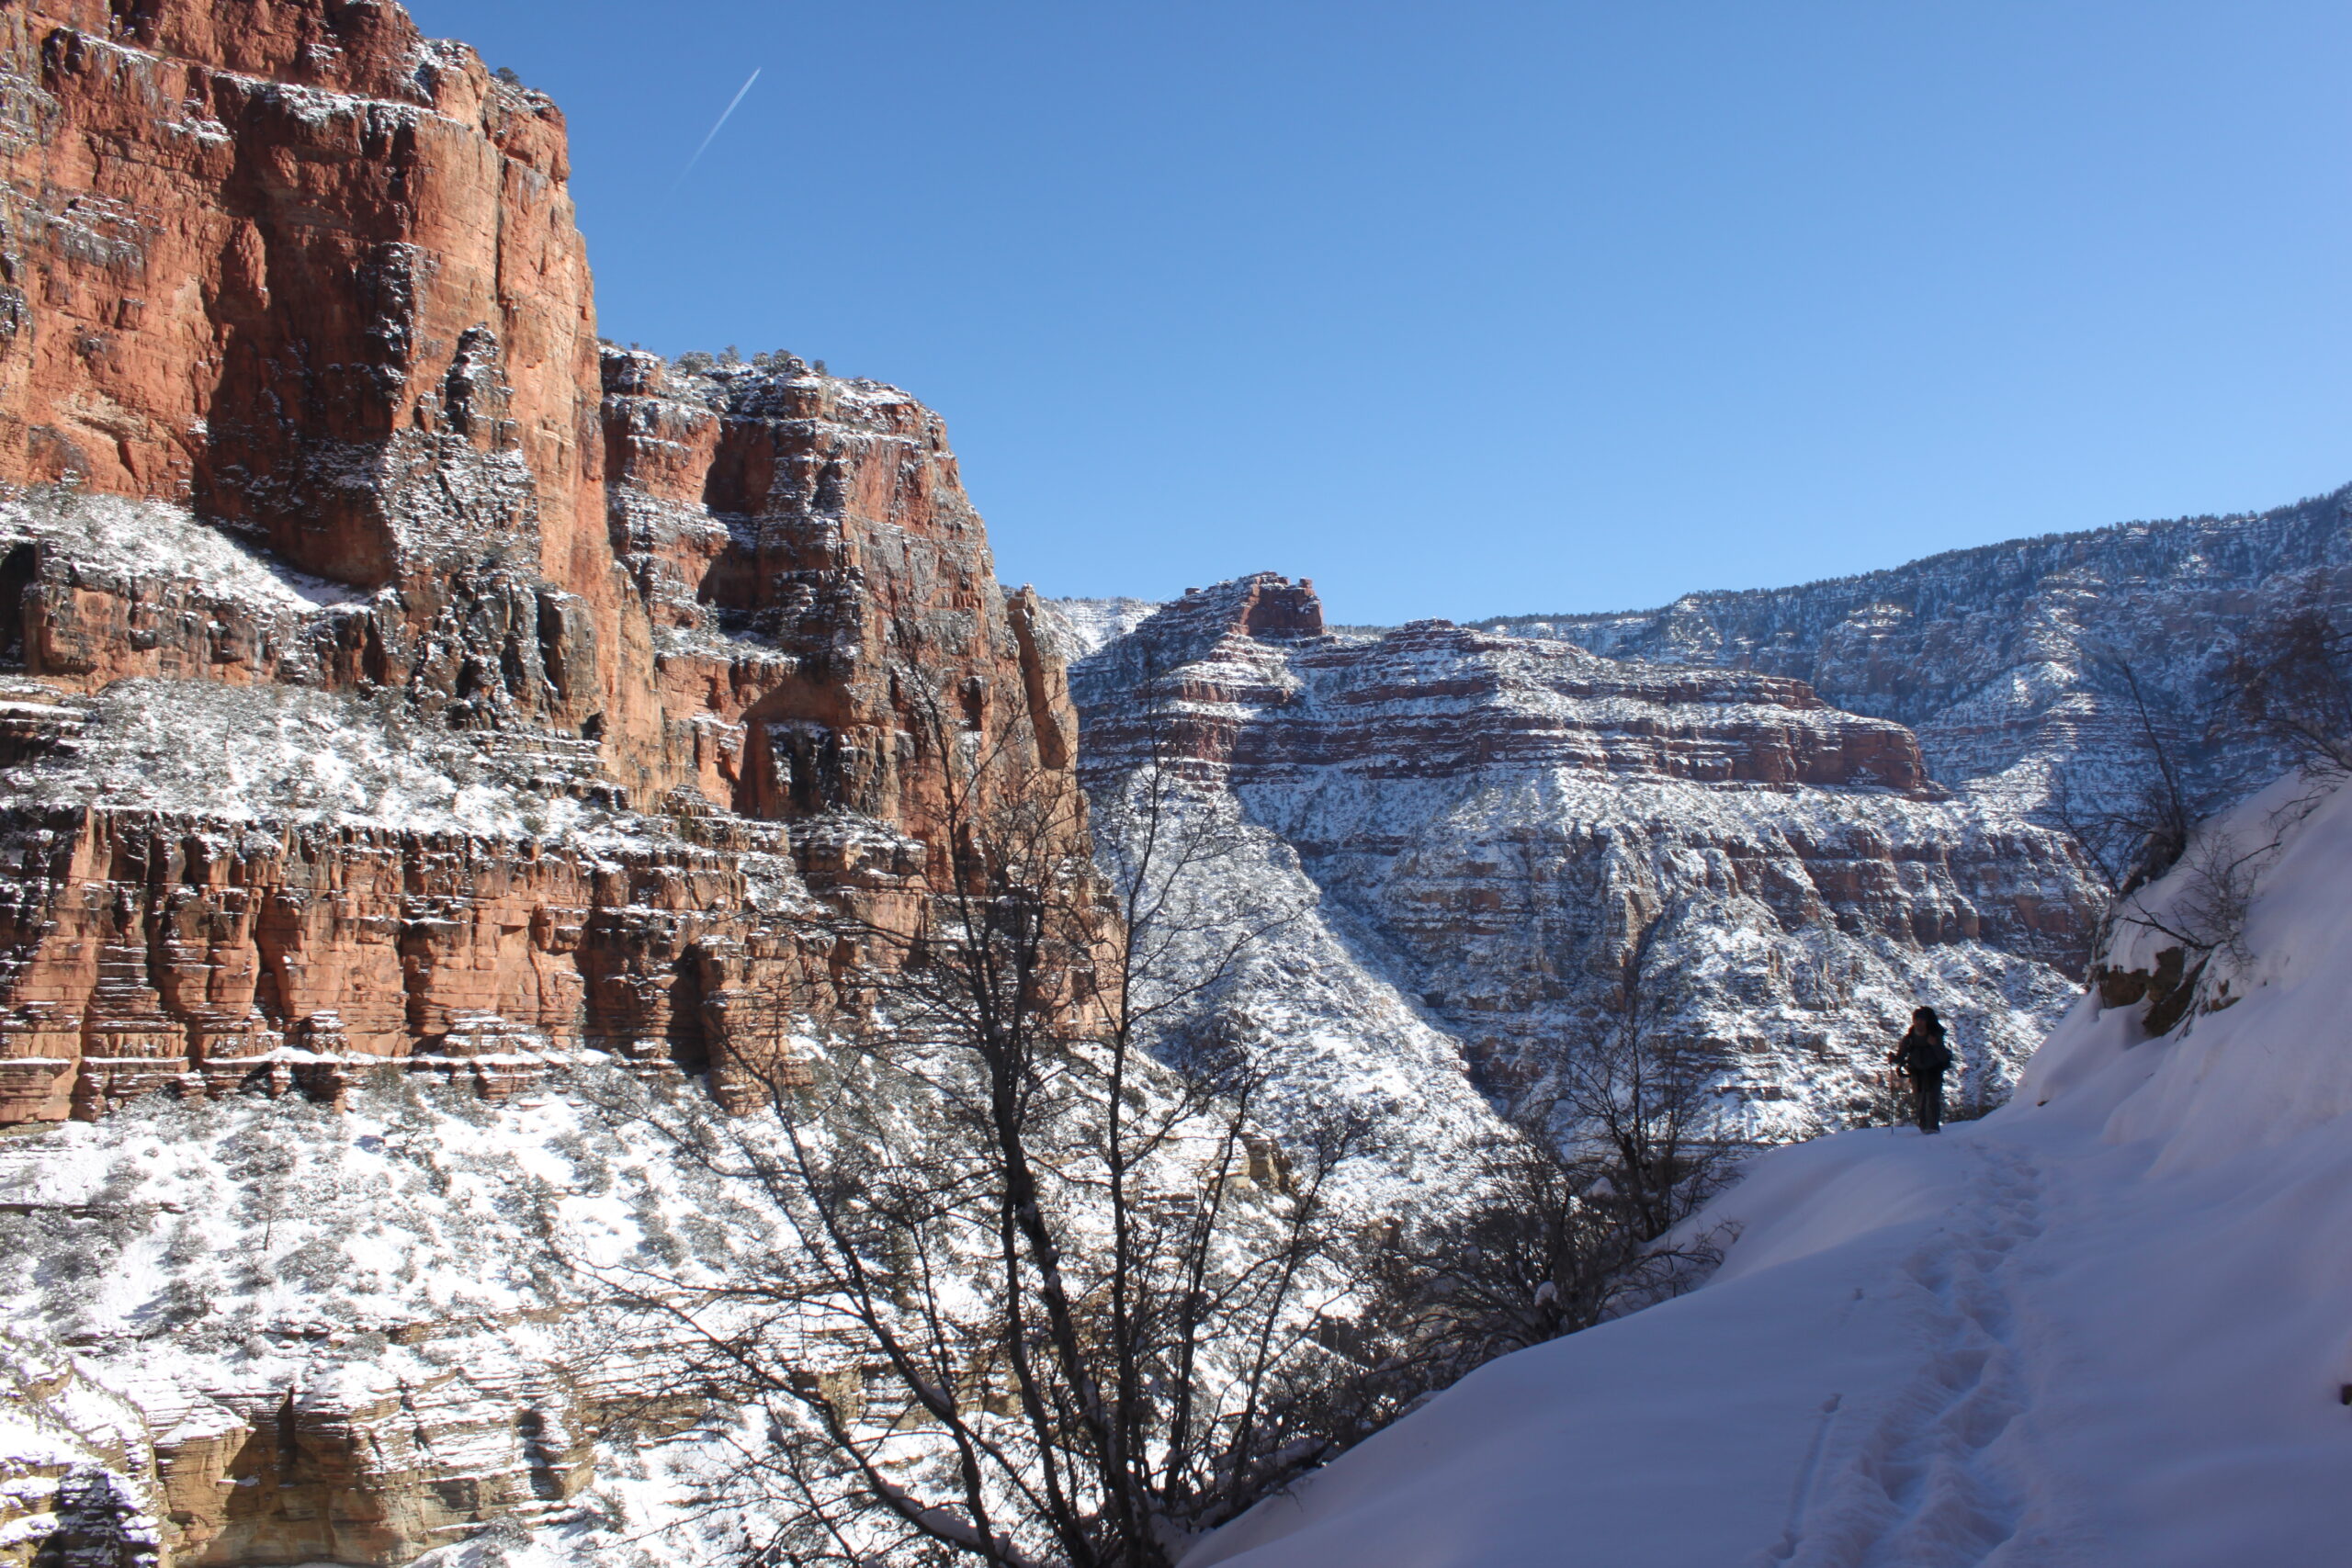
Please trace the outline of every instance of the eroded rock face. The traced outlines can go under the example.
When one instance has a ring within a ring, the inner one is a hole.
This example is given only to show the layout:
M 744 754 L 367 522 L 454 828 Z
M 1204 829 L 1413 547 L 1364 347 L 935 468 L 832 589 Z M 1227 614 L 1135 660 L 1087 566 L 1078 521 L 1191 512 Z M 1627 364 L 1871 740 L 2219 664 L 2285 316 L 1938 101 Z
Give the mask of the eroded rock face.
M 39 480 L 74 471 L 104 491 L 193 499 L 209 514 L 254 522 L 282 556 L 305 570 L 371 588 L 413 577 L 453 547 L 518 540 L 554 581 L 594 592 L 600 584 L 594 310 L 584 250 L 572 218 L 563 120 L 549 99 L 495 81 L 468 49 L 424 41 L 400 6 L 384 4 L 45 0 L 9 10 L 6 35 L 7 264 L 17 325 L 0 364 L 0 478 Z
M 2221 796 L 2243 794 L 2273 779 L 2290 761 L 2255 736 L 2222 737 L 2213 754 L 2202 756 L 2207 715 L 2226 703 L 2225 662 L 2237 633 L 2262 612 L 2306 603 L 2338 607 L 2352 600 L 2352 491 L 2341 491 L 2258 514 L 2138 523 L 1945 553 L 1888 570 L 1787 588 L 1690 594 L 1657 611 L 1620 615 L 1507 616 L 1476 624 L 1497 630 L 1573 641 L 1602 654 L 1661 664 L 1729 667 L 1803 679 L 1839 707 L 1896 720 L 1917 731 L 1936 776 L 1947 784 L 2032 810 L 2063 777 L 2079 814 L 2100 801 L 2120 804 L 2136 791 L 2142 705 Z
M 496 1525 L 560 1516 L 594 1478 L 597 1438 L 619 1422 L 656 1438 L 695 1419 L 695 1401 L 652 1378 L 616 1321 L 551 1280 L 529 1237 L 571 1221 L 528 1191 L 532 1161 L 579 1159 L 574 1179 L 658 1229 L 684 1222 L 709 1194 L 599 1105 L 637 1105 L 627 1071 L 594 1056 L 578 1065 L 566 1096 L 541 1092 L 495 1111 L 416 1076 L 378 1072 L 333 1111 L 307 1099 L 147 1100 L 123 1114 L 0 1149 L 0 1256 L 13 1310 L 0 1341 L 0 1562 L 28 1566 L 79 1543 L 142 1545 L 148 1564 L 401 1563 Z M 659 1171 L 649 1183 L 632 1167 L 650 1155 Z M 569 1246 L 603 1228 L 563 1231 Z
M 116 1122 L 123 1104 L 311 1106 L 387 1063 L 501 1100 L 568 1067 L 700 1077 L 723 1105 L 741 1110 L 869 1015 L 876 970 L 916 924 L 950 849 L 945 768 L 978 735 L 1067 782 L 1077 724 L 1033 596 L 1008 605 L 938 416 L 896 389 L 825 376 L 789 357 L 689 368 L 599 344 L 560 114 L 546 97 L 494 79 L 464 46 L 424 40 L 391 0 L 34 0 L 0 8 L 0 1122 Z M 299 1370 L 253 1344 L 202 1377 L 183 1365 L 97 1445 L 65 1443 L 26 1484 L 74 1495 L 74 1551 L 107 1538 L 118 1482 L 149 1551 L 181 1562 L 401 1562 L 505 1517 L 543 1515 L 579 1488 L 602 1396 L 529 1319 L 557 1297 L 534 1282 L 513 1321 L 415 1360 L 341 1322 L 254 1321 L 310 1347 Z M 18 1217 L 98 1243 L 130 1222 L 80 1199 Z M 91 1343 L 118 1383 L 177 1342 L 123 1344 L 137 1302 Z M 243 1203 L 271 1185 L 245 1172 L 216 1196 Z M 397 1332 L 440 1333 L 419 1297 Z
M 1673 671 L 1621 665 L 1566 644 L 1518 644 L 1438 621 L 1418 622 L 1370 642 L 1324 639 L 1319 611 L 1306 590 L 1253 578 L 1176 603 L 1166 636 L 1156 619 L 1103 656 L 1116 670 L 1090 668 L 1084 679 L 1094 767 L 1110 767 L 1135 752 L 1146 711 L 1107 700 L 1106 675 L 1126 685 L 1155 684 L 1182 705 L 1176 729 L 1185 756 L 1267 783 L 1290 771 L 1340 765 L 1365 778 L 1442 777 L 1487 764 L 1711 783 L 1881 787 L 1922 798 L 1937 798 L 1908 730 L 1828 708 L 1802 682 L 1711 670 Z M 1308 604 L 1268 615 L 1274 597 Z
M 548 99 L 497 82 L 464 47 L 425 41 L 393 4 L 48 0 L 0 17 L 0 478 L 190 503 L 209 522 L 243 527 L 289 567 L 379 597 L 277 640 L 236 615 L 218 624 L 149 570 L 143 582 L 39 546 L 0 588 L 25 598 L 25 662 L 33 671 L 96 685 L 137 672 L 413 686 L 469 722 L 612 736 L 624 754 L 658 744 L 658 722 L 614 652 L 627 608 L 604 533 L 594 299 L 570 198 L 563 119 Z
M 966 497 L 939 416 L 895 388 L 819 376 L 793 358 L 682 372 L 648 355 L 608 349 L 605 360 L 611 517 L 616 545 L 654 622 L 653 655 L 673 776 L 711 803 L 747 815 L 788 821 L 843 810 L 892 825 L 936 849 L 942 773 L 923 750 L 943 719 L 950 732 L 994 732 L 1013 714 L 1047 767 L 1067 768 L 1074 722 L 1062 697 L 1058 661 L 1019 633 L 996 581 L 982 524 Z M 925 672 L 920 691 L 902 673 L 911 664 Z
M 1975 1093 L 1999 1085 L 2075 993 L 2097 905 L 2081 866 L 2057 836 L 1951 799 L 1926 775 L 1914 738 L 1900 726 L 1829 708 L 1803 682 L 1747 672 L 1621 664 L 1574 647 L 1422 622 L 1377 637 L 1323 636 L 1306 587 L 1263 576 L 1187 595 L 1075 667 L 1089 777 L 1101 789 L 1157 747 L 1290 844 L 1326 898 L 1369 937 L 1358 949 L 1454 1037 L 1487 1088 L 1539 1110 L 1558 1057 L 1621 1024 L 1634 946 L 1655 927 L 1642 987 L 1677 1037 L 1715 1055 L 1746 1130 L 1784 1135 L 1831 1119 L 1922 1000 L 1954 1017 Z
M 487 758 L 531 773 L 543 793 L 661 812 L 647 897 L 597 891 L 614 879 L 576 849 L 409 842 L 398 826 L 279 841 L 239 815 L 175 823 L 164 844 L 130 817 L 15 824 L 49 845 L 17 880 L 0 1121 L 89 1112 L 165 1081 L 225 1079 L 277 1048 L 478 1062 L 669 1038 L 671 975 L 769 961 L 730 919 L 742 888 L 711 869 L 741 843 L 793 857 L 809 886 L 888 923 L 944 846 L 942 753 L 960 734 L 1018 731 L 1045 767 L 1068 769 L 1074 730 L 1057 663 L 1010 615 L 939 417 L 894 388 L 826 377 L 790 358 L 686 371 L 596 343 L 589 276 L 571 213 L 561 116 L 546 97 L 494 80 L 463 46 L 423 40 L 397 5 L 290 0 L 101 6 L 47 0 L 0 16 L 0 209 L 9 333 L 0 334 L 0 481 L 72 480 L 0 503 L 0 648 L 40 684 L 20 700 L 15 756 L 72 742 L 72 697 L 153 678 L 403 695 L 418 719 L 476 734 Z M 636 908 L 626 930 L 596 911 Z
M 165 1089 L 218 1094 L 254 1082 L 330 1097 L 369 1061 L 399 1059 L 476 1082 L 486 1098 L 501 1098 L 583 1047 L 726 1081 L 770 1065 L 787 1017 L 828 1011 L 828 942 L 763 919 L 746 871 L 789 875 L 781 835 L 744 836 L 724 850 L 679 842 L 564 846 L 455 834 L 252 825 L 238 831 L 201 818 L 93 810 L 44 818 L 19 812 L 0 824 L 0 942 L 12 957 L 0 1030 L 0 1115 L 13 1122 L 94 1116 L 132 1097 Z

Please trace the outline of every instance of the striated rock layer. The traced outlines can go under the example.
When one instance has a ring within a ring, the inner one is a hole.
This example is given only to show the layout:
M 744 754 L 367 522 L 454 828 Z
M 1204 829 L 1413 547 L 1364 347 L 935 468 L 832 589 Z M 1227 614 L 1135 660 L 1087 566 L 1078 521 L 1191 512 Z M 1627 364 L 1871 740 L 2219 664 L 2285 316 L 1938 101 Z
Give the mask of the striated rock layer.
M 741 854 L 680 843 L 580 848 L 461 834 L 273 825 L 230 831 L 205 818 L 95 809 L 0 820 L 0 942 L 9 955 L 0 1113 L 16 1122 L 90 1116 L 158 1089 L 220 1092 L 272 1072 L 329 1099 L 367 1057 L 402 1058 L 470 1079 L 493 1099 L 583 1046 L 729 1079 L 766 1066 L 783 1019 L 813 1009 L 828 975 L 825 947 L 762 921 Z
M 742 1018 L 713 1000 L 745 983 L 727 964 L 770 962 L 726 858 L 745 845 L 790 857 L 810 890 L 886 921 L 941 849 L 942 760 L 925 738 L 933 708 L 962 729 L 1020 730 L 1046 769 L 1068 769 L 1075 732 L 1058 667 L 1004 598 L 937 415 L 892 388 L 817 375 L 787 355 L 690 372 L 598 344 L 560 113 L 547 97 L 494 79 L 464 46 L 423 40 L 397 5 L 299 0 L 114 5 L 45 0 L 0 14 L 1 480 L 45 484 L 0 508 L 0 649 L 39 684 L 17 695 L 19 751 L 73 747 L 73 699 L 146 678 L 404 696 L 415 718 L 472 735 L 489 764 L 633 819 L 614 829 L 645 844 L 616 862 L 578 846 L 420 837 L 387 817 L 356 835 L 315 809 L 300 830 L 258 821 L 225 791 L 167 826 L 112 810 L 10 818 L 7 950 L 0 976 L 0 1122 L 90 1112 L 163 1083 L 223 1083 L 275 1051 L 412 1057 L 503 1082 L 506 1064 L 582 1044 L 669 1053 L 695 1067 L 741 1043 L 708 1040 L 695 1017 Z
M 2285 759 L 2248 737 L 2225 738 L 2207 755 L 2206 718 L 2227 700 L 2223 669 L 2236 636 L 2256 615 L 2306 603 L 2339 609 L 2352 599 L 2352 489 L 2256 514 L 2131 524 L 1948 552 L 1887 570 L 1787 588 L 1691 593 L 1659 610 L 1626 614 L 1499 617 L 1476 624 L 1494 631 L 1569 641 L 1614 657 L 1668 665 L 1730 667 L 1804 679 L 1840 707 L 1897 720 L 1917 731 L 1937 778 L 2020 809 L 2036 808 L 2061 780 L 2080 807 L 2132 792 L 2143 705 L 2180 758 L 2196 765 L 2221 796 L 2261 786 L 2286 766 Z
M 619 601 L 600 521 L 595 326 L 585 251 L 573 220 L 562 118 L 546 97 L 497 83 L 462 46 L 425 42 L 398 6 L 384 4 L 41 0 L 7 10 L 0 84 L 8 109 L 0 188 L 9 328 L 0 359 L 0 479 L 75 479 L 103 491 L 189 501 L 209 516 L 246 524 L 296 568 L 345 583 L 404 592 L 401 619 L 419 631 L 468 590 L 440 577 L 487 558 L 616 614 Z M 589 663 L 571 703 L 529 706 L 574 724 L 628 689 L 610 656 Z
M 600 343 L 560 114 L 547 97 L 493 77 L 465 46 L 424 39 L 392 0 L 26 0 L 0 8 L 0 1123 L 62 1123 L 10 1144 L 7 1260 L 52 1339 L 10 1349 L 31 1427 L 0 1426 L 0 1562 L 61 1553 L 212 1563 L 405 1561 L 509 1517 L 548 1517 L 582 1486 L 603 1409 L 556 1317 L 578 1305 L 523 1268 L 538 1233 L 467 1206 L 539 1179 L 509 1158 L 538 1134 L 486 1126 L 481 1175 L 451 1177 L 438 1134 L 407 1134 L 413 1214 L 370 1243 L 384 1172 L 303 1109 L 408 1067 L 503 1100 L 552 1074 L 697 1076 L 738 1109 L 756 1074 L 821 1086 L 823 1042 L 861 1027 L 888 948 L 866 934 L 911 931 L 950 853 L 945 769 L 975 735 L 1009 739 L 1019 762 L 1069 780 L 1077 724 L 1034 597 L 1004 595 L 938 416 L 894 388 L 820 375 L 789 355 L 673 365 Z M 302 1194 L 337 1215 L 285 1257 L 277 1159 L 328 1167 Z M 155 1163 L 175 1157 L 213 1235 L 141 1207 Z M 365 1255 L 406 1269 L 373 1305 L 343 1295 Z M 593 1173 L 620 1134 L 585 1120 L 564 1132 Z M 497 1314 L 452 1324 L 447 1292 L 479 1285 Z M 244 1274 L 196 1285 L 221 1247 Z M 100 1149 L 120 1178 L 74 1178 Z
M 1802 681 L 1757 673 L 1617 663 L 1572 646 L 1420 622 L 1377 637 L 1327 636 L 1309 585 L 1262 575 L 1186 595 L 1075 666 L 1089 781 L 1100 792 L 1154 753 L 1237 800 L 1247 818 L 1287 840 L 1335 917 L 1359 932 L 1358 957 L 1419 1001 L 1489 1089 L 1540 1113 L 1560 1061 L 1620 1026 L 1633 986 L 1673 1037 L 1718 1059 L 1733 1125 L 1783 1136 L 1842 1115 L 1919 1000 L 1951 1015 L 1969 1068 L 1962 1095 L 1995 1093 L 2076 991 L 2098 903 L 2077 857 L 2059 837 L 1953 799 L 1928 778 L 1915 738 L 1899 725 L 1829 708 Z

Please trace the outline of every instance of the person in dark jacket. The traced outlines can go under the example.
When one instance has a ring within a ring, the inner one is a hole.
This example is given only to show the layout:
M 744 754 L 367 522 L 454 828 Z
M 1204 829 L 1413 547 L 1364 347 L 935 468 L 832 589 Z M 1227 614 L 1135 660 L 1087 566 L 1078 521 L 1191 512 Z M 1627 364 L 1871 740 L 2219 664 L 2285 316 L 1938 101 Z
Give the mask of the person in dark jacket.
M 1939 1130 L 1943 1108 L 1943 1076 L 1951 1065 L 1952 1055 L 1947 1044 L 1945 1029 L 1932 1007 L 1922 1006 L 1915 1010 L 1910 1027 L 1888 1060 L 1905 1073 L 1910 1079 L 1916 1101 L 1917 1122 L 1923 1133 L 1932 1134 Z

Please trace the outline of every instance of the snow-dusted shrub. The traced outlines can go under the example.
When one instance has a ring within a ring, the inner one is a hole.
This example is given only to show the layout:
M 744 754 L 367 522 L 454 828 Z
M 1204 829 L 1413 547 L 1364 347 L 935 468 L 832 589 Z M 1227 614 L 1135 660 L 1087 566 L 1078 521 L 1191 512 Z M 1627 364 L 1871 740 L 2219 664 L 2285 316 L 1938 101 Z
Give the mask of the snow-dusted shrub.
M 754 1112 L 729 1118 L 701 1099 L 607 1083 L 605 1115 L 660 1138 L 671 1167 L 704 1174 L 691 1222 L 639 1214 L 628 1247 L 572 1262 L 600 1287 L 639 1309 L 638 1354 L 666 1369 L 661 1385 L 749 1415 L 732 1479 L 736 1507 L 775 1522 L 771 1560 L 815 1562 L 926 1562 L 959 1554 L 998 1562 L 1169 1564 L 1197 1532 L 1230 1518 L 1400 1410 L 1397 1379 L 1340 1348 L 1371 1280 L 1368 1240 L 1336 1204 L 1337 1179 L 1373 1133 L 1369 1117 L 1340 1105 L 1317 1124 L 1300 1114 L 1279 1146 L 1251 1117 L 1265 1075 L 1192 1006 L 1287 908 L 1261 900 L 1223 922 L 1207 919 L 1172 864 L 1217 853 L 1231 826 L 1164 799 L 1157 832 L 1104 882 L 1088 854 L 1083 800 L 1068 773 L 1039 768 L 1025 731 L 968 733 L 961 708 L 910 659 L 895 671 L 929 754 L 954 759 L 941 837 L 958 850 L 914 931 L 815 914 L 812 939 L 848 936 L 876 953 L 871 1017 L 812 1061 L 753 1077 L 764 1092 Z
M 2315 776 L 2338 777 L 2352 773 L 2352 612 L 2313 600 L 2256 620 L 2241 637 L 2228 664 L 2227 678 L 2235 694 L 2231 716 L 2284 750 L 2296 763 Z

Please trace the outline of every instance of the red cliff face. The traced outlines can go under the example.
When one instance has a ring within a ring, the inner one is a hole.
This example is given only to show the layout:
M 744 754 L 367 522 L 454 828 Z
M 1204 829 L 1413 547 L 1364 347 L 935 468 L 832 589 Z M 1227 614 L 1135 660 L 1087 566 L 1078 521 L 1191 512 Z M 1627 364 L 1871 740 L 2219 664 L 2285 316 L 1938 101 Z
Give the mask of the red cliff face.
M 599 344 L 560 114 L 545 96 L 496 80 L 464 46 L 425 40 L 387 0 L 37 0 L 0 11 L 0 481 L 40 487 L 0 506 L 0 662 L 20 661 L 19 785 L 73 750 L 74 705 L 135 678 L 397 697 L 413 719 L 471 734 L 501 773 L 615 815 L 631 870 L 559 839 L 445 836 L 307 813 L 290 824 L 198 799 L 168 823 L 106 799 L 17 810 L 0 1010 L 0 1122 L 90 1113 L 163 1083 L 217 1088 L 278 1054 L 413 1057 L 498 1087 L 537 1056 L 593 1045 L 700 1066 L 749 1046 L 706 1032 L 752 1016 L 714 1002 L 765 963 L 782 994 L 807 994 L 807 967 L 749 908 L 729 853 L 750 845 L 865 918 L 901 923 L 942 844 L 942 761 L 925 727 L 1021 731 L 1046 767 L 1068 769 L 1076 730 L 1058 664 L 1003 595 L 938 416 L 895 389 L 821 376 L 788 357 L 687 370 Z
M 519 541 L 558 585 L 592 595 L 604 590 L 593 299 L 584 248 L 572 220 L 563 118 L 548 98 L 493 80 L 469 49 L 424 41 L 398 6 L 325 0 L 35 0 L 6 17 L 7 278 L 14 329 L 0 362 L 0 478 L 40 480 L 74 472 L 103 491 L 190 499 L 208 514 L 257 525 L 278 553 L 302 570 L 368 587 L 413 579 L 457 551 Z
M 603 528 L 594 317 L 584 249 L 572 219 L 562 117 L 547 98 L 495 81 L 468 49 L 424 40 L 394 4 L 43 0 L 0 14 L 0 481 L 70 480 L 100 491 L 185 502 L 213 521 L 246 528 L 292 568 L 365 590 L 391 589 L 323 674 L 349 683 L 413 684 L 463 721 L 532 724 L 647 745 L 657 727 L 614 640 L 627 613 Z M 62 638 L 34 634 L 28 666 L 87 685 L 141 671 L 139 640 L 107 623 L 140 619 L 139 605 L 59 604 L 74 564 L 45 558 L 40 570 L 43 625 L 76 612 Z
M 662 1068 L 710 1073 L 722 1098 L 774 1062 L 789 1016 L 827 1011 L 829 944 L 761 917 L 745 866 L 783 848 L 780 836 L 606 848 L 596 853 L 513 840 L 432 831 L 257 826 L 227 837 L 219 820 L 135 811 L 94 810 L 47 817 L 11 813 L 0 848 L 11 874 L 0 886 L 0 940 L 14 957 L 0 1028 L 0 1118 L 13 1122 L 92 1116 L 158 1089 L 220 1094 L 253 1082 L 331 1099 L 371 1059 L 405 1059 L 501 1098 L 584 1045 Z
M 606 351 L 605 423 L 613 535 L 641 600 L 649 608 L 669 777 L 713 804 L 751 816 L 790 820 L 847 808 L 935 844 L 940 773 L 899 739 L 924 729 L 919 705 L 937 701 L 961 728 L 992 729 L 1011 715 L 1035 728 L 1040 757 L 1067 767 L 1074 728 L 1051 658 L 1022 634 L 997 584 L 982 524 L 965 496 L 939 416 L 892 387 L 814 375 L 794 358 L 683 372 L 649 355 Z M 925 691 L 909 691 L 900 672 L 911 656 L 925 672 Z
M 502 1099 L 587 1053 L 704 1081 L 724 1105 L 757 1097 L 752 1074 L 811 1082 L 800 1054 L 865 1023 L 883 949 L 860 930 L 910 931 L 947 856 L 947 760 L 984 732 L 1067 779 L 1076 720 L 1034 595 L 1005 599 L 938 416 L 893 388 L 826 377 L 786 356 L 689 369 L 599 344 L 560 115 L 547 97 L 494 79 L 464 46 L 424 40 L 391 0 L 22 0 L 0 6 L 0 1124 L 101 1118 L 138 1096 L 257 1090 L 334 1100 L 375 1065 L 396 1062 Z M 183 1366 L 96 1462 L 152 1481 L 165 1562 L 404 1562 L 509 1515 L 542 1517 L 585 1482 L 597 1393 L 558 1368 L 530 1308 L 477 1331 L 419 1386 L 380 1370 L 329 1305 L 290 1330 L 320 1358 L 304 1372 Z M 54 1457 L 0 1455 L 0 1469 L 66 1488 Z M 50 1503 L 30 1482 L 0 1502 L 0 1525 Z M 40 1541 L 14 1526 L 0 1562 L 21 1562 Z M 26 1224 L 79 1224 L 72 1201 Z

